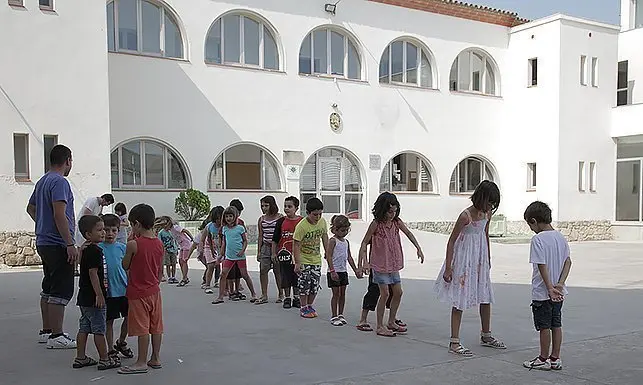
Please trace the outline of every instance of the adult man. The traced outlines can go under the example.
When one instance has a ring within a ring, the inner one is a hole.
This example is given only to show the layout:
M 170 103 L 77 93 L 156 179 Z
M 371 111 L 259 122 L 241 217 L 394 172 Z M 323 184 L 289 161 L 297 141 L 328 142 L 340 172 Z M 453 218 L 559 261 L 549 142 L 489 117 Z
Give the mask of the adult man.
M 99 197 L 92 197 L 86 200 L 84 204 L 79 211 L 76 218 L 79 220 L 86 215 L 94 215 L 98 216 L 102 214 L 103 207 L 108 206 L 114 203 L 114 198 L 112 194 L 105 194 Z M 85 239 L 78 229 L 78 226 L 76 226 L 75 238 L 76 244 L 80 248 L 85 241 Z M 80 260 L 76 260 L 74 264 L 74 275 L 77 276 L 79 275 L 78 268 Z
M 42 318 L 42 329 L 39 334 L 39 343 L 47 343 L 47 348 L 54 349 L 76 349 L 76 341 L 63 332 L 63 324 L 65 307 L 73 297 L 74 291 L 74 282 L 73 267 L 78 255 L 73 236 L 75 230 L 74 201 L 70 185 L 66 179 L 72 167 L 72 158 L 70 149 L 62 145 L 55 145 L 50 152 L 50 169 L 37 183 L 27 206 L 27 212 L 35 222 L 36 246 L 43 263 L 43 279 L 40 305 Z

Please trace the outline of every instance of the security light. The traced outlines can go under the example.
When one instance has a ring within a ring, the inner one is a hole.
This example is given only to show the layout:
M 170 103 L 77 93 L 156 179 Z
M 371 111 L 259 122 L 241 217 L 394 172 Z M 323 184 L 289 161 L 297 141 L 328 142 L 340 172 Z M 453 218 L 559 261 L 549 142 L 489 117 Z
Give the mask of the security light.
M 337 3 L 334 4 L 328 3 L 326 4 L 325 5 L 325 11 L 335 16 L 336 12 Z

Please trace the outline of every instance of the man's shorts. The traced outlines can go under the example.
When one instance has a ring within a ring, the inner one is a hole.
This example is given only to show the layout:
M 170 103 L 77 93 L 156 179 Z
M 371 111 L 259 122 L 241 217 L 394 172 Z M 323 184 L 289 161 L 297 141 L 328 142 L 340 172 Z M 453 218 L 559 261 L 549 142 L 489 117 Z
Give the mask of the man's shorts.
M 169 253 L 165 252 L 163 260 L 164 265 L 166 266 L 171 265 L 175 265 L 177 262 L 177 255 L 172 253 Z
M 150 296 L 142 298 L 128 300 L 129 307 L 128 326 L 128 332 L 129 336 L 159 335 L 163 333 L 163 316 L 161 294 L 159 292 Z
M 332 275 L 329 271 L 327 274 L 327 283 L 329 288 L 339 287 L 344 286 L 348 286 L 349 284 L 349 280 L 348 273 L 346 272 L 337 272 L 338 276 L 339 279 L 336 281 L 332 279 Z
M 81 306 L 80 307 L 81 316 L 79 322 L 79 332 L 82 333 L 98 335 L 105 335 L 106 327 L 106 308 L 87 307 Z
M 128 316 L 128 302 L 127 297 L 110 297 L 106 299 L 106 310 L 107 308 L 106 317 L 107 321 L 116 320 L 114 319 L 124 318 Z
M 298 283 L 300 295 L 316 295 L 318 291 L 320 286 L 321 270 L 321 265 L 313 265 L 301 264 L 301 272 L 298 279 Z
M 67 305 L 74 295 L 74 265 L 69 263 L 66 248 L 62 246 L 37 246 L 37 251 L 42 261 L 43 276 L 41 297 L 50 304 Z
M 540 301 L 533 300 L 531 305 L 532 309 L 535 327 L 537 331 L 555 328 L 562 328 L 562 310 L 563 302 L 555 302 L 550 300 Z

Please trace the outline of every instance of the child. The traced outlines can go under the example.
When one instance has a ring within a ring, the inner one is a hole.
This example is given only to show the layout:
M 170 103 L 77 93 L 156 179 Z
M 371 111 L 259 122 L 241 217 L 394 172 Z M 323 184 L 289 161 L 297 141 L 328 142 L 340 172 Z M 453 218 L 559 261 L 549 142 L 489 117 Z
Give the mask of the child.
M 138 358 L 134 365 L 120 369 L 119 374 L 128 374 L 147 373 L 149 367 L 155 369 L 161 369 L 160 352 L 163 330 L 162 302 L 159 284 L 163 269 L 162 262 L 164 254 L 164 248 L 162 243 L 155 235 L 153 230 L 155 214 L 151 206 L 144 204 L 139 204 L 132 208 L 129 215 L 129 220 L 136 238 L 128 242 L 123 267 L 129 274 L 129 280 L 126 294 L 129 306 L 128 329 L 128 335 L 138 337 Z M 149 362 L 147 359 L 150 340 L 151 334 L 152 353 Z
M 227 279 L 228 274 L 235 265 L 239 267 L 242 277 L 246 282 L 252 295 L 251 304 L 257 300 L 252 281 L 248 274 L 245 253 L 248 244 L 245 227 L 238 224 L 238 210 L 231 206 L 224 211 L 223 216 L 224 223 L 222 232 L 223 236 L 221 249 L 225 254 L 225 258 L 221 275 L 221 280 L 218 298 L 213 301 L 212 304 L 219 304 L 224 302 L 223 297 L 226 291 Z
M 345 238 L 350 230 L 350 222 L 347 216 L 341 215 L 332 216 L 331 223 L 331 232 L 334 236 L 329 240 L 326 252 L 326 258 L 328 265 L 327 279 L 328 287 L 332 289 L 331 310 L 332 316 L 330 321 L 333 326 L 342 326 L 348 324 L 343 314 L 345 303 L 345 296 L 346 288 L 349 283 L 348 275 L 346 265 L 348 262 L 358 278 L 362 278 L 362 273 L 357 268 L 351 254 L 349 241 Z
M 200 230 L 193 239 L 192 245 L 189 251 L 190 255 L 196 250 L 197 252 L 197 260 L 203 264 L 206 269 L 203 274 L 202 279 L 201 289 L 206 289 L 206 282 L 207 264 L 205 260 L 204 251 L 202 244 L 202 237 L 206 236 L 205 233 L 206 231 L 205 226 L 201 225 L 198 230 Z
M 228 278 L 228 291 L 230 295 L 230 299 L 234 301 L 245 300 L 246 296 L 242 294 L 243 288 L 240 282 L 241 277 L 241 273 L 238 265 L 235 265 L 229 273 Z M 238 199 L 234 199 L 230 201 L 229 206 L 237 209 L 239 218 L 237 224 L 245 227 L 245 223 L 240 217 L 244 209 L 242 202 Z M 220 231 L 219 237 L 223 239 L 223 235 Z M 224 258 L 225 254 L 220 257 Z M 222 232 L 223 227 L 221 227 Z
M 189 251 L 193 242 L 193 237 L 191 233 L 186 229 L 181 226 L 176 222 L 174 222 L 171 228 L 171 232 L 173 236 L 177 242 L 179 247 L 179 256 L 178 260 L 182 274 L 182 278 L 178 285 L 178 286 L 183 287 L 189 283 L 188 270 L 188 261 L 190 257 Z
M 264 304 L 268 302 L 268 294 L 269 272 L 272 268 L 278 288 L 278 296 L 276 303 L 283 303 L 283 291 L 278 284 L 280 280 L 278 266 L 273 263 L 272 252 L 272 248 L 273 238 L 277 221 L 283 216 L 280 213 L 274 197 L 269 195 L 261 198 L 260 202 L 263 215 L 258 220 L 258 243 L 257 248 L 258 250 L 257 259 L 260 269 L 260 282 L 262 295 L 255 304 Z
M 280 287 L 285 293 L 285 298 L 283 304 L 283 309 L 289 309 L 293 307 L 300 308 L 300 302 L 298 284 L 297 282 L 298 278 L 294 271 L 294 261 L 292 256 L 293 250 L 293 235 L 296 227 L 303 218 L 297 214 L 299 207 L 299 199 L 293 196 L 285 198 L 284 205 L 284 212 L 286 216 L 279 219 L 276 224 L 273 236 L 272 249 L 273 259 L 277 261 L 281 279 L 279 283 Z M 291 287 L 294 294 L 291 300 Z
M 79 231 L 87 241 L 83 247 L 80 265 L 79 291 L 77 298 L 77 304 L 80 308 L 81 316 L 79 323 L 79 331 L 77 337 L 77 354 L 73 364 L 73 368 L 81 368 L 89 366 L 98 365 L 98 370 L 112 369 L 120 366 L 120 360 L 109 356 L 105 338 L 106 320 L 105 300 L 107 289 L 107 274 L 105 270 L 105 262 L 102 249 L 97 245 L 105 239 L 104 224 L 101 218 L 95 215 L 85 215 L 79 219 Z M 93 334 L 95 347 L 99 355 L 99 362 L 86 355 L 86 347 L 89 334 Z
M 203 240 L 204 259 L 206 263 L 206 269 L 205 282 L 206 286 L 205 290 L 206 294 L 214 294 L 210 286 L 214 273 L 214 287 L 218 289 L 221 270 L 221 256 L 220 258 L 221 241 L 222 237 L 219 235 L 222 230 L 222 220 L 224 209 L 222 206 L 215 206 L 210 213 L 210 222 L 207 224 Z
M 120 231 L 121 218 L 113 214 L 107 214 L 102 217 L 104 223 L 105 235 L 105 241 L 99 244 L 103 252 L 107 268 L 108 294 L 106 302 L 106 314 L 107 324 L 106 333 L 107 345 L 110 350 L 107 354 L 112 357 L 118 357 L 119 352 L 124 356 L 131 359 L 134 355 L 132 351 L 127 345 L 127 323 L 128 305 L 126 296 L 127 280 L 127 276 L 125 271 L 122 266 L 122 261 L 125 255 L 126 244 L 115 241 Z M 113 331 L 114 321 L 122 317 L 123 319 L 120 330 L 120 336 L 114 345 Z
M 114 207 L 114 213 L 119 217 L 120 221 L 119 227 L 119 231 L 115 241 L 126 245 L 129 234 L 128 231 L 130 226 L 127 217 L 127 210 L 125 204 L 119 201 Z
M 490 181 L 485 180 L 478 185 L 471 197 L 472 205 L 463 211 L 458 218 L 448 241 L 445 260 L 434 287 L 441 302 L 452 304 L 451 319 L 451 338 L 448 352 L 465 357 L 472 357 L 473 353 L 460 343 L 459 334 L 463 310 L 479 305 L 482 330 L 481 335 L 480 345 L 497 349 L 506 349 L 505 344 L 493 337 L 490 329 L 491 311 L 491 305 L 494 301 L 490 272 L 491 261 L 488 236 L 489 220 L 500 204 L 500 193 L 496 184 Z
M 540 334 L 540 356 L 523 363 L 526 368 L 544 370 L 562 370 L 562 363 L 560 353 L 563 335 L 562 328 L 562 316 L 561 312 L 564 298 L 568 293 L 565 285 L 572 263 L 570 256 L 569 246 L 563 235 L 551 226 L 552 219 L 551 210 L 545 203 L 536 201 L 529 205 L 524 213 L 524 217 L 532 231 L 537 234 L 531 239 L 530 262 L 533 266 L 532 285 L 532 309 L 535 327 Z
M 176 273 L 176 269 L 178 249 L 178 245 L 170 230 L 173 225 L 171 218 L 167 216 L 162 216 L 157 221 L 154 226 L 158 231 L 158 237 L 163 243 L 165 251 L 163 263 L 165 265 L 168 278 L 167 281 L 170 284 L 176 284 L 180 282 L 175 278 Z
M 301 303 L 300 316 L 304 318 L 314 318 L 318 316 L 313 304 L 320 285 L 321 271 L 321 263 L 320 243 L 322 243 L 325 253 L 328 247 L 328 231 L 326 221 L 322 218 L 323 208 L 323 204 L 321 200 L 317 198 L 310 198 L 306 203 L 306 208 L 307 216 L 296 226 L 293 238 L 295 243 L 293 248 L 295 263 L 294 271 L 299 275 L 298 282 Z
M 377 303 L 376 310 L 377 317 L 376 332 L 378 336 L 394 337 L 398 334 L 403 334 L 407 333 L 407 328 L 396 323 L 396 315 L 401 302 L 402 288 L 399 272 L 404 266 L 404 259 L 400 235 L 401 230 L 416 248 L 418 258 L 422 264 L 425 257 L 415 237 L 399 217 L 400 205 L 395 195 L 391 193 L 386 192 L 379 195 L 374 205 L 372 212 L 374 219 L 369 226 L 360 247 L 359 264 L 365 271 L 371 269 L 372 281 L 379 286 L 380 295 Z M 385 328 L 384 324 L 384 315 L 389 297 L 391 298 L 388 323 Z M 369 243 L 371 245 L 368 259 L 366 254 Z

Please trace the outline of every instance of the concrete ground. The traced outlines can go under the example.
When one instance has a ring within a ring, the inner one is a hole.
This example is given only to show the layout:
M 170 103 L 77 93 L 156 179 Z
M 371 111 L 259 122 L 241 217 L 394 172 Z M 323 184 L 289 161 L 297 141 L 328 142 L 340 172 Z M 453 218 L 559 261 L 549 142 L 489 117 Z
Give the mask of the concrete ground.
M 139 376 L 119 376 L 116 371 L 98 372 L 95 368 L 71 369 L 74 351 L 49 351 L 35 342 L 40 324 L 38 301 L 40 273 L 33 271 L 13 271 L 0 274 L 0 339 L 5 347 L 0 352 L 0 384 L 60 385 L 89 383 L 148 384 L 156 385 L 213 383 L 232 384 L 435 384 L 473 383 L 478 384 L 643 384 L 643 314 L 642 243 L 582 243 L 572 245 L 573 268 L 569 279 L 570 293 L 564 307 L 565 340 L 563 347 L 564 370 L 560 372 L 528 371 L 520 365 L 537 354 L 538 336 L 533 329 L 529 304 L 531 266 L 527 263 L 529 245 L 492 245 L 493 278 L 496 295 L 492 322 L 494 333 L 508 345 L 508 351 L 498 351 L 478 346 L 479 320 L 475 310 L 465 313 L 462 329 L 462 341 L 476 353 L 476 358 L 462 359 L 447 353 L 449 330 L 449 307 L 435 300 L 433 285 L 443 260 L 446 236 L 416 232 L 427 259 L 422 266 L 416 261 L 414 249 L 405 241 L 406 266 L 403 272 L 404 295 L 400 315 L 409 325 L 409 335 L 388 339 L 357 331 L 355 327 L 367 282 L 352 277 L 348 292 L 346 315 L 350 323 L 343 328 L 329 325 L 329 291 L 324 284 L 317 302 L 319 319 L 302 320 L 294 309 L 288 311 L 273 303 L 260 306 L 242 303 L 209 304 L 213 297 L 203 294 L 198 285 L 202 271 L 194 260 L 191 285 L 181 288 L 163 285 L 165 334 L 162 351 L 163 369 Z M 77 331 L 78 309 L 70 305 L 66 314 L 65 329 L 73 334 Z M 355 224 L 350 237 L 355 256 L 365 225 Z M 257 273 L 253 272 L 254 283 L 258 286 Z

